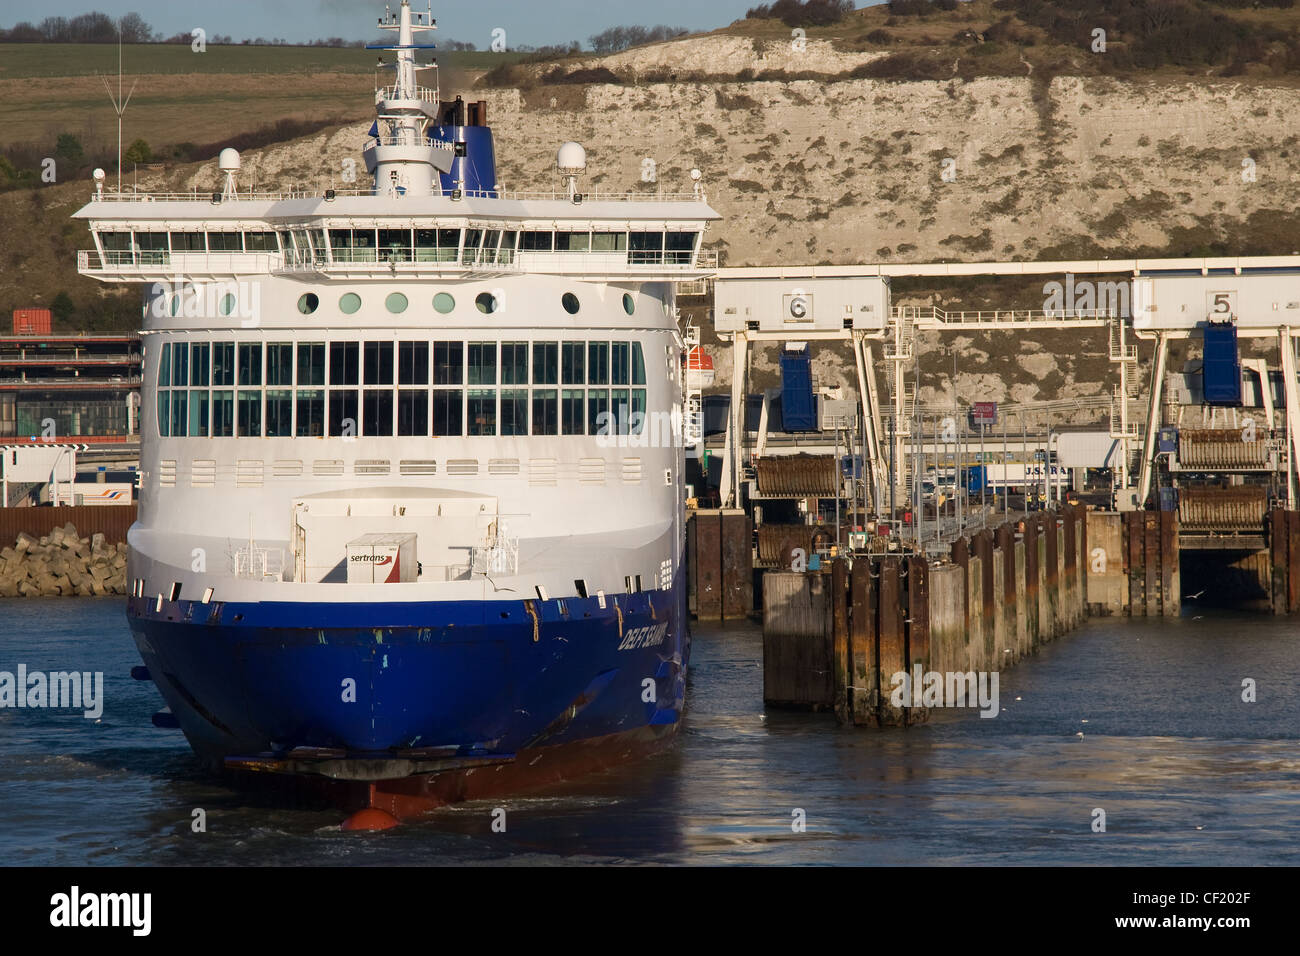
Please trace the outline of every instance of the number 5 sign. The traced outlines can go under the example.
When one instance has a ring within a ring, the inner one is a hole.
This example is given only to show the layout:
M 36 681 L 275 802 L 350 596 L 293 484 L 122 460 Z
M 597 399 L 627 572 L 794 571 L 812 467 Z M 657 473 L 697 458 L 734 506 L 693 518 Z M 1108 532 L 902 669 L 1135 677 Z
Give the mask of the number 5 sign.
M 1236 291 L 1212 291 L 1207 293 L 1207 318 L 1211 321 L 1227 321 L 1236 315 L 1236 302 L 1237 296 Z

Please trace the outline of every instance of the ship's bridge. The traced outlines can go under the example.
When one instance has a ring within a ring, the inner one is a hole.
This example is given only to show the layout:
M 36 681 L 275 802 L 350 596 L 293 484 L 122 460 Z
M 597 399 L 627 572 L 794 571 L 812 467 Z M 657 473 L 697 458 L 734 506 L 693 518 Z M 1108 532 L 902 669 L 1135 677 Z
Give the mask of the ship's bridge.
M 78 272 L 108 282 L 166 282 L 181 274 L 197 280 L 273 274 L 306 279 L 476 278 L 523 273 L 557 274 L 597 281 L 677 281 L 704 277 L 717 268 L 716 254 L 702 250 L 705 231 L 718 214 L 697 195 L 644 194 L 571 196 L 547 193 L 467 194 L 460 197 L 392 198 L 327 191 L 324 195 L 268 194 L 224 198 L 219 194 L 101 194 L 75 215 L 89 222 L 96 248 L 78 252 Z

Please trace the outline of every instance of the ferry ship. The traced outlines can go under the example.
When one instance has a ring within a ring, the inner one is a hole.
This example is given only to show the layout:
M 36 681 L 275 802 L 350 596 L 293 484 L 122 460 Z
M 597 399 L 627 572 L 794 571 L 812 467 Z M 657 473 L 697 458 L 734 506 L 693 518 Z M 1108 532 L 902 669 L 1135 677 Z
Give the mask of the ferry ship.
M 417 38 L 437 24 L 405 2 L 378 21 L 396 41 L 376 47 L 392 53 L 362 160 L 373 187 L 270 194 L 242 190 L 237 153 L 222 151 L 223 188 L 209 195 L 109 191 L 98 169 L 93 199 L 75 215 L 88 222 L 95 248 L 78 253 L 81 274 L 142 287 L 144 360 L 139 516 L 130 533 L 128 621 L 143 661 L 136 677 L 153 681 L 166 704 L 154 723 L 178 727 L 209 766 L 321 781 L 366 825 L 383 825 L 453 801 L 508 794 L 647 755 L 670 741 L 682 716 L 689 647 L 684 589 L 683 462 L 690 441 L 675 284 L 706 277 L 713 267 L 701 244 L 714 219 L 695 170 L 687 192 L 584 193 L 585 152 L 576 142 L 561 145 L 554 191 L 509 192 L 499 184 L 485 102 L 441 101 L 434 66 L 416 65 Z

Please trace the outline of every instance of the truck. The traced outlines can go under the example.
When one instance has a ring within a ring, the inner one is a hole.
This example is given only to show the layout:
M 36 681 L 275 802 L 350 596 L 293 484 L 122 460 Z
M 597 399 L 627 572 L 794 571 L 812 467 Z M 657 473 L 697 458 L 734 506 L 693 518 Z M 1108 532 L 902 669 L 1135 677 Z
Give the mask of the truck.
M 1071 477 L 1068 468 L 1055 464 L 1048 466 L 1041 462 L 1028 463 L 1000 463 L 972 466 L 963 470 L 963 485 L 969 493 L 977 494 L 981 492 L 1004 489 L 1017 494 L 1043 486 L 1045 472 L 1050 486 L 1070 487 Z

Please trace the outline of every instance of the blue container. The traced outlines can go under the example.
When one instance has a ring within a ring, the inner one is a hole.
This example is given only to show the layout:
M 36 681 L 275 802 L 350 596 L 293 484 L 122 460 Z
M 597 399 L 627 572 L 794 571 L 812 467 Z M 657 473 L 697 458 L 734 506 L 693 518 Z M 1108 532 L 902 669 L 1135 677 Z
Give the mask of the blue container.
M 1241 406 L 1241 367 L 1239 358 L 1236 327 L 1232 323 L 1206 324 L 1204 333 L 1203 391 L 1205 404 L 1219 406 Z
M 1172 512 L 1177 510 L 1177 490 L 1174 488 L 1167 488 L 1163 487 L 1158 489 L 1159 505 L 1159 510 L 1163 512 Z
M 1175 428 L 1161 428 L 1158 433 L 1158 453 L 1173 453 L 1177 451 L 1178 447 L 1178 430 Z
M 810 350 L 806 347 L 798 352 L 784 352 L 780 360 L 782 380 L 782 406 L 783 430 L 787 432 L 816 431 L 817 427 L 816 401 L 812 387 Z
M 461 180 L 467 193 L 481 192 L 490 194 L 496 199 L 497 177 L 493 135 L 491 129 L 485 126 L 438 126 L 430 128 L 430 134 L 433 139 L 457 144 L 457 154 L 450 173 L 440 174 L 440 183 L 443 190 L 449 192 L 457 187 Z

